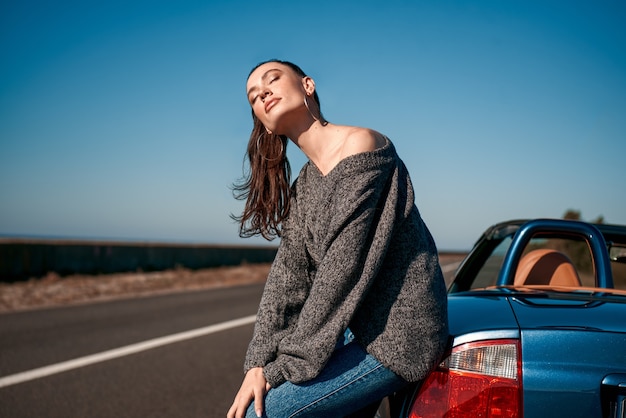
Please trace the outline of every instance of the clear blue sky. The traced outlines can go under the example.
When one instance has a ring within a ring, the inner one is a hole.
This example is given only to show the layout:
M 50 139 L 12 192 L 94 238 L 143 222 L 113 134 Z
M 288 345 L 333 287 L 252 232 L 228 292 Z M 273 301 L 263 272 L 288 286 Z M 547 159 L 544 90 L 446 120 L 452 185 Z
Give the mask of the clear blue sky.
M 324 114 L 331 122 L 370 127 L 389 135 L 412 174 L 418 207 L 441 249 L 468 249 L 488 225 L 511 218 L 560 217 L 569 209 L 578 210 L 587 221 L 602 215 L 608 223 L 626 223 L 626 3 L 622 1 L 342 1 L 119 1 L 3 1 L 0 10 L 0 235 L 119 239 L 146 241 L 257 244 L 263 240 L 241 240 L 228 214 L 241 212 L 243 203 L 233 199 L 229 185 L 241 176 L 244 150 L 252 124 L 245 94 L 245 80 L 252 66 L 271 57 L 295 61 L 316 80 Z M 305 160 L 292 145 L 289 151 L 295 177 Z

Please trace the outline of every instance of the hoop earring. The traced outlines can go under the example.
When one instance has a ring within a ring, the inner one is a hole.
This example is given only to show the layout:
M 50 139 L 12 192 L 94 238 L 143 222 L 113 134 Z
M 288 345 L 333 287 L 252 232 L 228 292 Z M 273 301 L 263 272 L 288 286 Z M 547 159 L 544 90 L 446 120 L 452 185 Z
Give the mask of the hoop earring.
M 307 97 L 309 97 L 306 93 L 304 96 L 304 104 L 310 114 L 314 120 L 319 122 L 324 126 L 328 123 L 325 119 L 324 121 L 320 111 L 320 118 L 316 117 L 310 109 L 308 104 Z
M 307 99 L 308 95 L 306 93 L 304 96 L 304 104 L 310 114 L 315 121 L 319 121 L 319 117 L 318 119 L 311 111 L 309 107 Z
M 283 158 L 284 149 L 284 145 L 282 140 L 280 140 L 281 150 L 278 156 L 273 158 L 268 158 L 264 155 L 262 154 L 260 144 L 261 139 L 264 135 L 265 134 L 260 134 L 257 139 L 257 146 L 258 154 L 265 160 L 269 162 L 271 162 L 279 160 Z

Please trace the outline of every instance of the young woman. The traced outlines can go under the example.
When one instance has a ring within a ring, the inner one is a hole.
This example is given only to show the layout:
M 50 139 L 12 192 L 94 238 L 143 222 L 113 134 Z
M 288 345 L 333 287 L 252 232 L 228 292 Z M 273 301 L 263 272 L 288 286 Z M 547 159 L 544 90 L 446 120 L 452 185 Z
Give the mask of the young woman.
M 243 214 L 239 218 L 241 236 L 260 234 L 267 238 L 281 236 L 281 242 L 264 290 L 253 335 L 244 364 L 245 376 L 227 417 L 326 417 L 358 416 L 360 409 L 424 377 L 437 363 L 444 350 L 447 337 L 446 293 L 435 244 L 415 205 L 412 185 L 407 170 L 388 138 L 370 129 L 332 124 L 323 118 L 314 80 L 292 63 L 274 60 L 260 64 L 252 70 L 247 81 L 247 93 L 254 123 L 247 150 L 250 168 L 244 181 L 235 188 L 239 198 L 247 199 Z M 290 188 L 290 170 L 285 151 L 289 139 L 310 159 Z

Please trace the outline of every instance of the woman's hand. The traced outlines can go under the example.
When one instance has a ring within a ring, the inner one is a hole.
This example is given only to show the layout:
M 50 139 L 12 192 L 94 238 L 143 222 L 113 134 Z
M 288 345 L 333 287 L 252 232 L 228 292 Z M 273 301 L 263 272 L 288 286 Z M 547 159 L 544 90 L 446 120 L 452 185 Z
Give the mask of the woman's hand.
M 227 414 L 227 418 L 243 418 L 250 403 L 254 400 L 254 408 L 257 416 L 262 417 L 264 406 L 264 397 L 271 387 L 264 377 L 262 367 L 257 367 L 249 370 L 246 374 L 243 382 L 236 396 L 232 405 Z

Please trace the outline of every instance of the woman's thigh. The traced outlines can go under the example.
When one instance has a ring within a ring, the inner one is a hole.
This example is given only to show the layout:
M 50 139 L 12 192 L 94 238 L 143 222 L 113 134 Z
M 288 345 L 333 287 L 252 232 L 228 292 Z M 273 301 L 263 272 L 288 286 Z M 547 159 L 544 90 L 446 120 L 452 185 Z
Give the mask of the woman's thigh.
M 267 393 L 265 400 L 264 416 L 271 418 L 278 417 L 282 418 L 289 417 L 317 417 L 321 416 L 336 417 L 344 416 L 356 411 L 385 396 L 398 390 L 407 384 L 404 380 L 383 366 L 372 356 L 368 354 L 357 343 L 353 342 L 335 351 L 324 369 L 316 379 L 300 384 L 295 384 L 287 382 Z M 256 417 L 252 404 L 248 411 L 247 417 Z

